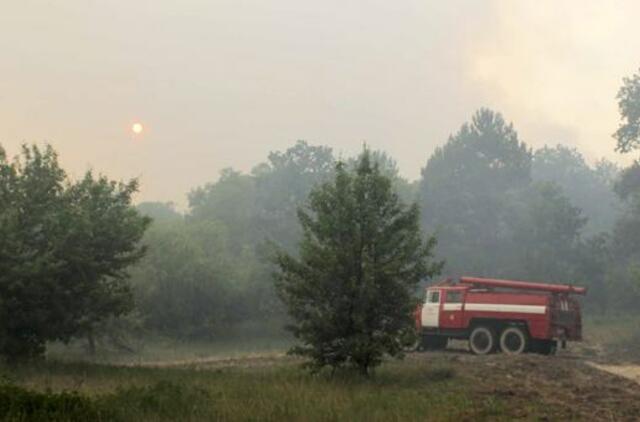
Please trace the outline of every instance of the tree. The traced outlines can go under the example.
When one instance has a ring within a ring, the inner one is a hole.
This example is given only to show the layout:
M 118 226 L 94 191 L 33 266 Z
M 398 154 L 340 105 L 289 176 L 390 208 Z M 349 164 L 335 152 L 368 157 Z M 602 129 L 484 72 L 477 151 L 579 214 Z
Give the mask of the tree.
M 621 115 L 622 120 L 617 131 L 613 135 L 617 142 L 616 150 L 623 153 L 629 152 L 640 147 L 640 74 L 634 74 L 632 77 L 623 79 L 623 85 L 619 90 L 617 95 L 619 111 Z
M 523 189 L 530 184 L 531 154 L 526 145 L 520 141 L 516 132 L 511 124 L 506 124 L 501 114 L 484 108 L 475 113 L 470 123 L 465 123 L 455 135 L 450 137 L 444 146 L 436 149 L 423 170 L 420 191 L 423 216 L 423 227 L 438 233 L 440 255 L 447 258 L 447 268 L 460 272 L 468 272 L 480 275 L 495 275 L 500 266 L 500 258 L 509 252 L 504 240 L 511 235 L 505 231 L 505 221 L 510 193 Z
M 365 375 L 382 360 L 384 355 L 399 356 L 402 350 L 402 335 L 412 328 L 412 312 L 416 303 L 414 296 L 416 286 L 421 280 L 438 274 L 441 265 L 431 260 L 436 238 L 431 237 L 425 243 L 419 229 L 419 210 L 417 204 L 406 207 L 393 190 L 391 180 L 382 174 L 378 166 L 372 165 L 369 151 L 364 150 L 356 170 L 350 171 L 341 163 L 337 165 L 334 179 L 319 186 L 310 193 L 307 207 L 298 211 L 303 233 L 298 258 L 281 251 L 276 258 L 279 269 L 276 278 L 277 289 L 294 322 L 289 328 L 302 344 L 294 348 L 291 352 L 312 358 L 312 368 L 352 366 Z
M 152 218 L 154 222 L 175 222 L 183 219 L 183 215 L 175 209 L 175 204 L 172 202 L 165 202 L 167 203 L 148 201 L 147 202 L 143 202 L 137 205 L 137 209 L 141 214 Z
M 267 239 L 289 250 L 293 250 L 301 235 L 301 230 L 297 221 L 297 209 L 305 200 L 315 186 L 327 180 L 332 174 L 335 161 L 330 147 L 309 145 L 306 141 L 300 140 L 292 147 L 283 152 L 276 151 L 269 154 L 267 163 L 258 166 L 252 171 L 256 181 L 256 204 L 258 237 L 262 240 Z
M 396 160 L 384 151 L 380 150 L 373 150 L 371 153 L 371 159 L 373 163 L 377 164 L 382 174 L 391 179 L 393 188 L 398 194 L 401 200 L 407 203 L 415 201 L 417 194 L 417 182 L 410 182 L 406 179 L 400 176 L 399 168 Z M 347 163 L 350 168 L 356 169 L 359 162 L 359 158 L 358 156 L 348 159 Z
M 227 246 L 232 249 L 234 253 L 242 253 L 245 248 L 253 246 L 255 241 L 256 221 L 256 183 L 253 177 L 228 168 L 223 170 L 218 181 L 193 190 L 188 194 L 190 209 L 188 220 L 193 221 L 215 221 L 222 222 L 226 227 L 229 233 L 229 242 Z
M 640 195 L 640 161 L 636 161 L 622 171 L 614 186 L 614 191 L 622 201 L 626 201 L 633 200 L 634 197 Z
M 572 203 L 582 210 L 584 214 L 588 219 L 585 228 L 585 233 L 591 235 L 610 231 L 615 221 L 619 202 L 613 191 L 614 182 L 619 172 L 616 165 L 602 159 L 592 167 L 585 161 L 583 156 L 576 149 L 560 145 L 551 148 L 546 146 L 534 152 L 531 173 L 534 182 L 553 182 L 562 188 L 563 192 Z
M 611 238 L 611 260 L 607 279 L 609 286 L 612 305 L 622 309 L 637 309 L 637 302 L 640 298 L 640 289 L 638 289 L 638 263 L 640 258 L 640 163 L 637 159 L 632 165 L 622 171 L 620 177 L 613 188 L 622 202 L 622 212 L 615 224 Z M 614 135 L 617 141 L 616 151 L 627 153 L 640 148 L 640 72 L 629 78 L 624 78 L 623 84 L 618 93 L 617 99 L 622 121 Z
M 210 220 L 195 222 L 166 222 L 154 225 L 148 232 L 142 242 L 149 247 L 149 253 L 132 272 L 137 301 L 145 327 L 155 333 L 181 339 L 212 339 L 232 318 L 229 309 L 237 298 L 233 297 L 233 286 L 236 279 L 231 259 L 226 246 L 226 229 L 222 223 Z
M 43 354 L 46 341 L 58 340 L 67 341 L 71 338 L 90 334 L 95 326 L 107 318 L 119 315 L 130 309 L 132 304 L 130 291 L 127 282 L 127 268 L 145 253 L 138 243 L 150 220 L 139 215 L 131 205 L 131 195 L 138 189 L 135 181 L 125 184 L 112 182 L 103 177 L 96 179 L 90 172 L 79 182 L 71 183 L 59 165 L 55 151 L 49 145 L 45 149 L 23 146 L 21 157 L 9 163 L 3 150 L 0 157 L 0 354 L 10 359 L 35 357 Z
M 574 205 L 580 208 L 588 219 L 584 232 L 590 235 L 610 231 L 615 221 L 619 202 L 612 188 L 619 172 L 617 165 L 602 159 L 592 167 L 587 163 L 582 155 L 574 148 L 567 147 L 560 144 L 554 147 L 546 146 L 534 152 L 532 166 L 532 178 L 534 182 L 553 182 L 562 188 L 563 192 Z
M 23 161 L 8 162 L 4 150 L 0 155 L 0 196 L 0 355 L 11 358 L 28 358 L 43 354 L 45 340 L 71 336 L 72 331 L 66 323 L 69 302 L 61 296 L 55 275 L 57 267 L 56 253 L 59 248 L 54 242 L 63 231 L 63 190 L 64 172 L 59 168 L 55 152 L 49 147 L 43 153 L 39 149 L 22 147 Z
M 510 252 L 507 270 L 508 277 L 525 278 L 536 280 L 563 281 L 574 279 L 581 232 L 586 222 L 580 209 L 572 204 L 560 187 L 550 182 L 538 182 L 518 193 L 517 198 L 512 201 L 510 218 L 507 220 L 512 236 L 508 241 Z
M 138 243 L 151 222 L 150 217 L 143 217 L 132 205 L 132 197 L 138 189 L 138 183 L 135 179 L 127 183 L 119 183 L 102 176 L 95 177 L 91 172 L 87 172 L 82 180 L 67 186 L 65 193 L 65 219 L 67 224 L 60 242 L 59 260 L 65 264 L 59 270 L 61 279 L 72 284 L 75 293 L 72 306 L 75 321 L 74 336 L 84 335 L 88 338 L 90 351 L 95 352 L 94 340 L 97 328 L 108 319 L 126 314 L 133 309 L 133 296 L 128 282 L 129 268 L 144 256 L 146 249 Z

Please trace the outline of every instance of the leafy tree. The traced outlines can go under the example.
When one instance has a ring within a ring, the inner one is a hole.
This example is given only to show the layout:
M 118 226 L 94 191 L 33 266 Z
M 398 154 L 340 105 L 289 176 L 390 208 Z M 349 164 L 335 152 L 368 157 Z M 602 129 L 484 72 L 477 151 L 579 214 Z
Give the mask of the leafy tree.
M 622 121 L 614 135 L 617 141 L 616 150 L 623 153 L 629 152 L 640 147 L 640 74 L 634 74 L 632 77 L 623 79 L 623 85 L 620 89 L 617 96 L 619 111 L 621 115 Z
M 560 187 L 550 182 L 539 182 L 519 192 L 517 201 L 513 201 L 511 217 L 508 222 L 512 236 L 509 242 L 511 252 L 507 274 L 511 277 L 539 280 L 560 281 L 572 280 L 575 273 L 576 263 L 580 242 L 580 236 L 587 219 L 582 216 L 580 208 L 574 206 L 564 194 Z
M 301 206 L 315 186 L 327 180 L 332 175 L 335 162 L 331 148 L 323 146 L 313 146 L 304 141 L 298 141 L 295 145 L 282 152 L 270 152 L 267 163 L 257 166 L 253 172 L 256 182 L 257 226 L 261 240 L 265 238 L 289 250 L 293 249 L 300 238 L 301 232 L 297 219 L 297 208 Z
M 135 181 L 125 184 L 112 182 L 103 177 L 96 178 L 90 173 L 76 183 L 70 182 L 59 165 L 55 151 L 49 145 L 45 149 L 23 146 L 21 158 L 9 163 L 3 151 L 0 156 L 0 354 L 11 359 L 34 357 L 43 354 L 46 341 L 55 340 L 67 341 L 73 337 L 90 335 L 92 331 L 101 321 L 128 311 L 132 304 L 127 280 L 127 267 L 138 260 L 145 251 L 137 244 L 150 220 L 140 216 L 131 205 L 131 195 L 138 189 Z
M 607 281 L 612 261 L 611 248 L 611 237 L 610 233 L 601 233 L 592 236 L 581 242 L 577 250 L 576 273 L 575 280 L 581 284 L 586 285 L 589 289 L 589 294 L 583 299 L 586 305 L 600 313 L 605 313 L 607 310 L 611 301 L 611 285 Z
M 11 358 L 30 358 L 44 353 L 44 341 L 60 337 L 69 338 L 74 330 L 66 320 L 71 302 L 63 295 L 64 291 L 58 287 L 56 253 L 59 249 L 54 242 L 63 233 L 64 185 L 64 173 L 58 165 L 55 153 L 50 147 L 41 153 L 40 149 L 23 147 L 23 161 L 8 162 L 4 150 L 0 155 L 0 264 L 0 355 Z
M 441 265 L 432 261 L 432 251 L 435 244 L 434 237 L 424 243 L 419 228 L 419 212 L 417 204 L 406 207 L 392 188 L 392 183 L 371 160 L 370 152 L 365 150 L 355 171 L 348 171 L 345 165 L 337 164 L 334 180 L 321 185 L 311 192 L 307 207 L 298 211 L 303 234 L 298 258 L 282 252 L 277 255 L 278 272 L 276 282 L 279 293 L 294 321 L 290 328 L 295 336 L 302 343 L 291 351 L 312 358 L 312 368 L 353 366 L 364 374 L 380 363 L 384 355 L 398 356 L 402 349 L 402 337 L 412 326 L 412 312 L 416 303 L 413 296 L 417 283 L 438 273 Z
M 621 200 L 624 201 L 633 200 L 633 197 L 640 194 L 640 161 L 635 161 L 634 163 L 622 171 L 614 186 L 614 190 Z
M 607 161 L 601 160 L 593 167 L 586 163 L 582 155 L 576 149 L 560 145 L 551 148 L 546 146 L 534 152 L 532 166 L 532 179 L 536 182 L 553 182 L 559 186 L 572 204 L 580 208 L 588 219 L 584 230 L 586 234 L 593 234 L 610 231 L 617 215 L 618 200 L 612 189 L 619 170 L 614 164 Z
M 97 327 L 110 317 L 117 317 L 127 313 L 133 308 L 131 289 L 128 282 L 129 268 L 143 257 L 147 250 L 138 243 L 152 220 L 148 217 L 143 217 L 132 205 L 132 196 L 138 189 L 138 183 L 135 179 L 127 183 L 119 183 L 111 181 L 104 176 L 96 177 L 89 171 L 82 180 L 68 186 L 65 192 L 67 202 L 66 215 L 68 223 L 58 256 L 65 264 L 60 270 L 60 277 L 73 284 L 76 295 L 73 306 L 77 323 L 75 335 L 85 334 L 89 340 L 90 351 L 95 351 L 94 336 Z
M 511 124 L 506 124 L 501 114 L 484 108 L 475 113 L 470 123 L 465 123 L 455 135 L 450 137 L 444 146 L 436 149 L 423 170 L 420 191 L 423 216 L 423 226 L 438 233 L 440 255 L 447 258 L 447 268 L 460 272 L 468 272 L 480 275 L 496 274 L 500 257 L 508 253 L 505 241 L 510 235 L 506 230 L 505 221 L 510 193 L 525 188 L 530 182 L 531 154 L 526 145 L 518 139 L 518 135 Z
M 183 215 L 175 210 L 175 204 L 171 202 L 142 202 L 136 207 L 140 213 L 153 219 L 155 222 L 176 221 L 183 219 Z
M 256 183 L 253 177 L 228 168 L 223 170 L 218 181 L 195 189 L 189 193 L 190 212 L 187 218 L 192 221 L 216 221 L 221 222 L 227 227 L 229 239 L 228 247 L 232 249 L 234 253 L 241 253 L 245 248 L 253 246 L 256 240 Z
M 624 169 L 614 187 L 615 191 L 623 203 L 622 212 L 615 224 L 611 238 L 611 262 L 607 278 L 612 298 L 612 305 L 620 309 L 637 309 L 637 302 L 640 298 L 637 287 L 637 270 L 640 259 L 640 206 L 640 163 L 636 160 L 632 165 Z M 640 148 L 640 74 L 635 74 L 629 78 L 625 78 L 617 96 L 619 109 L 622 121 L 614 136 L 617 141 L 616 151 L 626 153 Z
M 187 223 L 183 222 L 165 223 L 154 225 L 144 238 L 144 243 L 150 249 L 148 254 L 133 271 L 132 276 L 140 311 L 146 327 L 155 333 L 181 339 L 211 339 L 224 327 L 228 324 L 231 317 L 228 309 L 237 298 L 233 296 L 234 269 L 226 247 L 226 229 L 222 223 L 211 221 Z

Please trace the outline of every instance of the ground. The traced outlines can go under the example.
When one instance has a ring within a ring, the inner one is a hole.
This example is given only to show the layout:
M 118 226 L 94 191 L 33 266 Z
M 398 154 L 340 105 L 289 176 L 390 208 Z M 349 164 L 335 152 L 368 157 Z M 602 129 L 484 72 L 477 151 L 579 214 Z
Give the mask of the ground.
M 371 421 L 410 420 L 460 421 L 495 420 L 610 420 L 631 421 L 640 420 L 640 384 L 633 378 L 640 370 L 633 342 L 636 324 L 631 322 L 617 332 L 611 324 L 592 321 L 589 326 L 590 340 L 550 357 L 535 355 L 509 356 L 501 355 L 473 356 L 459 342 L 448 351 L 409 354 L 403 361 L 389 361 L 382 365 L 370 379 L 344 373 L 311 375 L 300 368 L 301 360 L 286 356 L 273 342 L 274 349 L 252 353 L 244 352 L 233 355 L 221 352 L 207 353 L 205 347 L 196 348 L 197 354 L 179 359 L 180 351 L 177 347 L 166 360 L 148 353 L 145 361 L 136 360 L 114 364 L 65 361 L 59 357 L 37 365 L 3 368 L 4 380 L 0 385 L 0 415 L 6 419 L 117 420 L 299 420 L 308 421 L 361 420 Z M 77 391 L 73 397 L 46 394 L 32 397 L 36 392 L 56 392 Z M 16 391 L 25 393 L 20 403 L 16 404 Z

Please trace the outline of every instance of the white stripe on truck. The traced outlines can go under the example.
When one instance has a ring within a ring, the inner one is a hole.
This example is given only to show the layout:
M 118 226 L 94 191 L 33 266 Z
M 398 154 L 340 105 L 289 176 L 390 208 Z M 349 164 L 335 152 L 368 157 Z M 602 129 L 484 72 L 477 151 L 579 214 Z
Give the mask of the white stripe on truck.
M 462 310 L 462 304 L 460 303 L 445 303 L 443 306 L 443 310 L 446 311 L 458 311 Z
M 497 312 L 527 313 L 532 314 L 546 314 L 546 306 L 542 305 L 519 305 L 497 304 L 488 304 L 470 303 L 466 303 L 465 306 L 465 311 L 474 311 Z

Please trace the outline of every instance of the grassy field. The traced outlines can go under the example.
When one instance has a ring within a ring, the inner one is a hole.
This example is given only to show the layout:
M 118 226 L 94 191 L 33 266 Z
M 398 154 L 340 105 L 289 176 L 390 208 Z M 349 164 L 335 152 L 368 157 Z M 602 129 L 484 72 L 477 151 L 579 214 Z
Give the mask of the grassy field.
M 391 361 L 382 365 L 369 380 L 347 373 L 311 375 L 300 368 L 301 361 L 284 355 L 282 351 L 288 340 L 257 340 L 239 344 L 196 345 L 152 343 L 145 348 L 144 355 L 127 360 L 126 355 L 105 353 L 93 362 L 74 362 L 81 354 L 79 347 L 53 349 L 46 363 L 0 368 L 0 420 L 48 420 L 197 421 L 202 420 L 251 421 L 255 420 L 278 421 L 288 420 L 317 421 L 351 420 L 360 421 L 428 420 L 440 421 L 553 420 L 636 420 L 640 414 L 640 387 L 635 383 L 593 368 L 587 364 L 593 353 L 603 358 L 604 354 L 596 350 L 594 339 L 609 344 L 632 341 L 636 325 L 631 321 L 619 320 L 615 323 L 589 320 L 585 331 L 591 337 L 588 343 L 552 357 L 529 355 L 514 357 L 495 355 L 483 357 L 474 356 L 462 350 L 433 353 L 412 354 L 402 361 Z
M 80 395 L 72 397 L 85 399 L 81 405 L 36 410 L 30 416 L 24 409 L 4 410 L 5 415 L 18 419 L 40 415 L 43 419 L 52 418 L 81 420 L 87 417 L 102 420 L 300 420 L 440 420 L 509 420 L 514 414 L 508 411 L 509 397 L 478 393 L 469 378 L 458 373 L 454 365 L 438 358 L 433 360 L 413 360 L 384 365 L 371 380 L 349 374 L 312 376 L 300 369 L 297 362 L 283 357 L 271 361 L 248 359 L 243 366 L 225 364 L 208 366 L 168 368 L 140 368 L 105 366 L 90 364 L 50 363 L 45 365 L 15 368 L 5 373 L 5 379 L 29 391 L 50 392 L 76 391 Z M 546 410 L 542 409 L 534 411 L 542 416 Z M 0 403 L 8 398 L 2 396 Z

